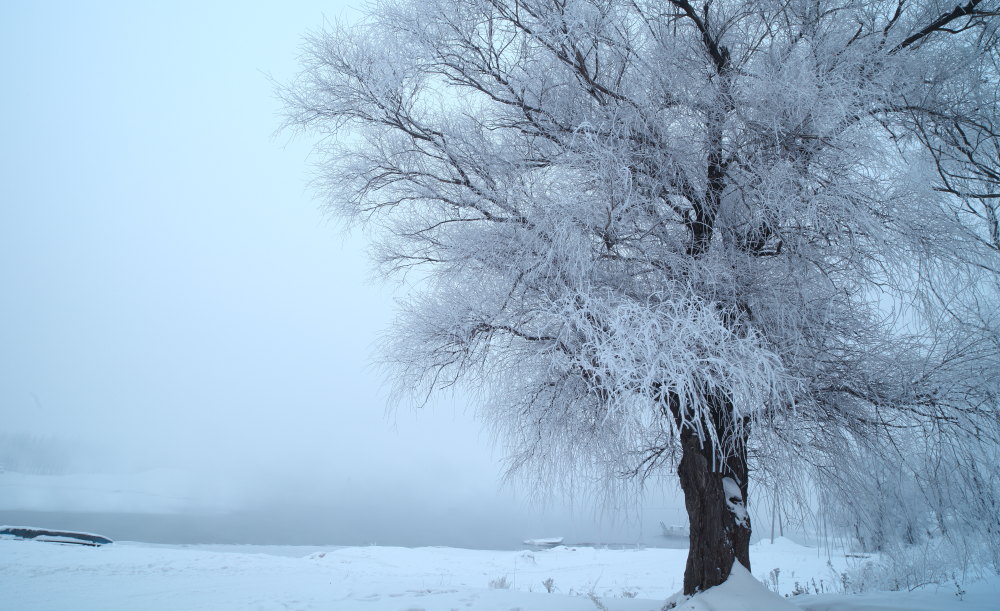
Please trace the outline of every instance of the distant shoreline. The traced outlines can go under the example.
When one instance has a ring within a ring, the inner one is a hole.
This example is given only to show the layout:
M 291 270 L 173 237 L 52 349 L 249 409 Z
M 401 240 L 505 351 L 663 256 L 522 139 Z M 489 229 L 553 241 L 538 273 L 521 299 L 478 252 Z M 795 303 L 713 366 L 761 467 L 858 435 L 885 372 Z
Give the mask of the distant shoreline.
M 303 529 L 293 516 L 281 516 L 269 511 L 208 515 L 133 513 L 112 513 L 0 510 L 0 523 L 100 533 L 114 540 L 173 545 L 261 545 L 284 546 L 327 546 L 348 547 L 373 545 L 403 547 L 433 547 L 438 546 L 484 550 L 513 551 L 526 549 L 521 536 L 499 531 L 463 532 L 421 531 L 416 524 L 413 530 L 396 529 L 395 533 L 377 532 L 374 525 L 362 529 L 355 523 L 339 522 L 332 513 L 324 527 Z M 567 538 L 564 544 L 570 546 L 624 549 L 637 547 L 666 548 L 682 548 L 687 547 L 654 535 L 637 542 L 609 541 L 577 541 Z M 309 524 L 322 523 L 311 514 Z

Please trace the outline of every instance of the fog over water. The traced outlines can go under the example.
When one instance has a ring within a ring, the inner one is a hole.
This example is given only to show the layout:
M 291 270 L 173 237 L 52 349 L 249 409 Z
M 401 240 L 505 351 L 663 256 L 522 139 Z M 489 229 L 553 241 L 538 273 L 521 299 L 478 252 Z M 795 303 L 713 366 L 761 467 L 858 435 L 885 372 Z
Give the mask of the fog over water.
M 598 520 L 594 503 L 554 499 L 544 507 L 529 501 L 523 489 L 500 488 L 501 458 L 473 418 L 474 406 L 460 395 L 416 411 L 387 412 L 382 375 L 370 364 L 401 289 L 371 282 L 364 235 L 346 235 L 319 211 L 307 188 L 310 142 L 272 135 L 281 121 L 268 76 L 285 82 L 294 74 L 301 35 L 332 17 L 355 14 L 339 2 L 239 3 L 32 2 L 15 0 L 0 5 L 0 42 L 6 94 L 1 101 L 5 135 L 0 157 L 0 458 L 0 522 L 107 531 L 111 537 L 180 542 L 442 545 L 506 548 L 526 537 L 567 536 L 579 541 L 655 541 L 659 521 L 680 520 L 680 503 L 655 491 L 630 522 Z

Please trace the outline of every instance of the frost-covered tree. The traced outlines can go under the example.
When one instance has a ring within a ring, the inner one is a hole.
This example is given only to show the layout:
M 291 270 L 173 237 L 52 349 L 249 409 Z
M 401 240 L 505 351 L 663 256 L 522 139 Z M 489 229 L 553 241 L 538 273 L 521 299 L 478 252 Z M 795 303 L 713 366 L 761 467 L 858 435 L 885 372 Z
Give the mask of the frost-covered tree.
M 399 388 L 418 397 L 460 382 L 486 391 L 482 414 L 508 449 L 512 468 L 546 480 L 638 478 L 676 467 L 690 519 L 692 540 L 683 588 L 688 594 L 724 582 L 735 560 L 749 567 L 748 482 L 812 481 L 837 498 L 873 489 L 872 465 L 900 465 L 940 520 L 997 529 L 997 515 L 976 516 L 965 507 L 995 507 L 1000 365 L 1000 161 L 997 1 L 938 0 L 388 0 L 371 5 L 365 21 L 321 30 L 307 39 L 300 78 L 282 90 L 289 125 L 320 136 L 322 196 L 337 213 L 378 233 L 377 259 L 387 277 L 415 270 L 417 281 L 387 350 Z

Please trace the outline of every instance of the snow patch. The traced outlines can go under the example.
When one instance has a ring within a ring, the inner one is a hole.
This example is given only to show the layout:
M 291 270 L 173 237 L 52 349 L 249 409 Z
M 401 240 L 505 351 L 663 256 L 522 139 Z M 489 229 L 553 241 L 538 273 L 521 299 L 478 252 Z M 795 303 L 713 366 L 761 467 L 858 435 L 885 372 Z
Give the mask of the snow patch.
M 738 562 L 734 562 L 729 578 L 722 584 L 690 597 L 671 597 L 663 609 L 674 609 L 678 611 L 800 611 L 798 607 L 768 589 L 753 577 L 751 573 Z
M 727 507 L 734 516 L 737 524 L 745 528 L 749 528 L 748 513 L 743 501 L 742 492 L 738 483 L 733 479 L 725 476 L 722 480 Z

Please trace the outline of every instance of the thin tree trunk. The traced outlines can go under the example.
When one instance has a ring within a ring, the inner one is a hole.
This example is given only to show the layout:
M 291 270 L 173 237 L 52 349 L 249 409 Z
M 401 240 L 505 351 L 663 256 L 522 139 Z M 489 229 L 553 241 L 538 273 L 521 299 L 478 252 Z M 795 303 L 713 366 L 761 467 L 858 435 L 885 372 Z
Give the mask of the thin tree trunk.
M 683 593 L 689 595 L 723 583 L 729 577 L 734 561 L 738 561 L 749 570 L 750 519 L 746 509 L 747 483 L 746 427 L 740 427 L 734 432 L 731 427 L 720 426 L 716 432 L 729 449 L 724 460 L 709 440 L 702 441 L 689 427 L 681 432 L 682 457 L 678 467 L 680 483 L 684 493 L 690 528 L 690 546 L 684 577 Z

